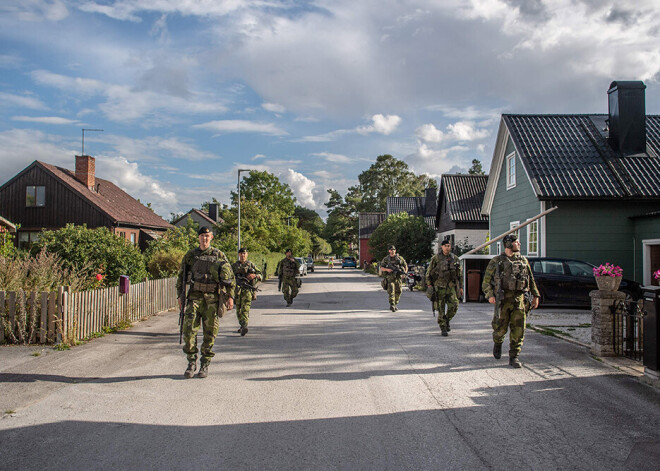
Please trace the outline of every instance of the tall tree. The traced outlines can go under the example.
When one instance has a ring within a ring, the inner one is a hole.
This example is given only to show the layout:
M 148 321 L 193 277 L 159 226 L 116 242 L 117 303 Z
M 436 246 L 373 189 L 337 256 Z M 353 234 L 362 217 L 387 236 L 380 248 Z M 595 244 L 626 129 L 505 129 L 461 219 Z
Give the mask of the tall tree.
M 482 168 L 482 166 L 481 162 L 477 159 L 473 159 L 471 168 L 468 170 L 468 174 L 471 175 L 483 175 L 485 174 Z
M 341 255 L 348 254 L 349 246 L 357 244 L 357 215 L 351 206 L 347 204 L 338 192 L 333 189 L 327 189 L 330 196 L 329 201 L 324 205 L 328 208 L 329 213 L 325 229 L 325 238 L 331 245 L 334 253 Z
M 265 171 L 250 171 L 248 176 L 242 179 L 240 183 L 241 197 L 244 200 L 251 200 L 256 202 L 268 211 L 276 211 L 285 216 L 293 216 L 296 200 L 291 189 L 288 184 L 280 182 L 279 178 L 273 174 Z M 232 191 L 231 194 L 232 205 L 236 206 L 238 199 L 237 192 Z
M 325 228 L 325 224 L 320 216 L 316 211 L 299 206 L 295 206 L 294 215 L 298 220 L 298 227 L 299 227 L 314 235 L 321 236 Z
M 386 210 L 386 197 L 407 196 L 423 196 L 426 187 L 437 187 L 437 182 L 427 175 L 415 175 L 404 161 L 399 160 L 386 153 L 377 157 L 376 162 L 358 176 L 359 186 L 354 189 L 352 194 L 356 204 L 356 211 L 364 212 L 369 211 L 377 211 L 381 212 Z

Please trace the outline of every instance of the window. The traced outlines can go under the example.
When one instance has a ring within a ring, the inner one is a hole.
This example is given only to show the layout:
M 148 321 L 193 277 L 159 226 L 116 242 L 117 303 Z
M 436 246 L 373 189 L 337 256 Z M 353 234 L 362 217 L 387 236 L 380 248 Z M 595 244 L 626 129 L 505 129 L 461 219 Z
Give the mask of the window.
M 29 249 L 33 243 L 37 241 L 41 232 L 25 232 L 19 232 L 18 237 L 18 247 L 25 250 Z
M 496 254 L 498 255 L 501 254 L 501 242 L 497 242 L 496 246 L 497 246 Z
M 571 275 L 579 277 L 594 277 L 593 271 L 593 267 L 583 262 L 567 260 L 565 265 L 567 265 Z
M 26 207 L 41 207 L 45 206 L 45 186 L 26 186 Z
M 513 221 L 511 222 L 510 223 L 510 229 L 512 229 L 520 224 L 520 222 L 518 221 Z M 519 231 L 513 231 L 515 232 L 511 233 L 519 238 Z
M 131 244 L 135 245 L 136 241 L 136 235 L 135 233 L 131 233 L 130 236 L 130 240 Z
M 541 272 L 547 274 L 562 275 L 564 274 L 564 270 L 562 262 L 558 261 L 541 261 Z
M 516 187 L 516 170 L 515 155 L 515 151 L 506 157 L 507 179 L 507 190 Z
M 538 255 L 538 220 L 533 222 L 528 225 L 527 236 L 527 255 Z
M 126 237 L 125 232 L 121 231 L 119 233 L 120 237 L 124 238 L 125 239 Z

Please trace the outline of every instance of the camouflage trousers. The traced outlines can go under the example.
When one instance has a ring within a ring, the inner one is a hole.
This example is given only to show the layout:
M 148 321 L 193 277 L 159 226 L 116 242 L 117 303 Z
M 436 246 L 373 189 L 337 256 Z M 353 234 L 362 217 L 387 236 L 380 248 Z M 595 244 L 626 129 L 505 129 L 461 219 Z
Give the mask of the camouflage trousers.
M 389 304 L 392 306 L 396 306 L 399 303 L 402 291 L 402 282 L 400 277 L 388 277 L 388 290 L 387 288 Z
M 237 288 L 236 291 L 235 301 L 236 313 L 238 321 L 241 327 L 248 325 L 249 319 L 249 312 L 251 307 L 252 297 L 252 291 L 245 289 Z
M 189 362 L 196 361 L 198 356 L 197 337 L 198 330 L 202 325 L 203 335 L 203 340 L 201 348 L 201 361 L 208 364 L 215 353 L 212 351 L 219 328 L 218 306 L 219 300 L 219 295 L 212 293 L 207 293 L 193 292 L 188 297 L 185 313 L 183 327 L 183 350 L 186 354 Z M 223 304 L 221 314 L 224 314 L 225 308 Z
M 285 300 L 287 303 L 291 303 L 298 293 L 298 288 L 297 281 L 295 277 L 282 277 L 282 285 L 281 290 Z
M 502 301 L 500 309 L 500 316 L 498 320 L 493 319 L 492 326 L 494 330 L 493 335 L 493 340 L 495 344 L 502 344 L 508 329 L 509 331 L 509 354 L 510 358 L 517 357 L 521 350 L 524 338 L 524 334 L 526 322 L 526 313 L 523 294 L 514 295 L 507 292 Z
M 438 313 L 438 325 L 441 327 L 446 326 L 446 321 L 451 321 L 457 312 L 459 300 L 458 299 L 455 286 L 451 285 L 446 287 L 436 286 L 435 289 L 436 297 L 435 308 Z M 446 314 L 445 311 L 445 306 L 446 308 Z

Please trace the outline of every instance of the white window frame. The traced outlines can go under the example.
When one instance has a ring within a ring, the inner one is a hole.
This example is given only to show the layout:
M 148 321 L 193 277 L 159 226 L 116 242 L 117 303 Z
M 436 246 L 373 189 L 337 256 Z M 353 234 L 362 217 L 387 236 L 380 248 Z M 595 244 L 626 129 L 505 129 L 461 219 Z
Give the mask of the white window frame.
M 527 227 L 527 256 L 538 256 L 539 239 L 538 226 L 538 220 L 530 223 Z M 532 243 L 531 238 L 532 234 L 536 235 L 536 240 L 533 242 L 535 246 L 535 250 L 531 250 Z
M 506 164 L 506 180 L 507 184 L 506 186 L 507 190 L 511 189 L 516 187 L 516 168 L 515 151 L 506 156 L 505 160 Z
M 512 229 L 520 224 L 520 221 L 511 221 L 510 224 L 510 229 Z M 511 234 L 515 234 L 520 240 L 519 231 L 516 231 Z
M 497 250 L 497 255 L 500 255 L 501 253 L 501 242 L 498 241 L 496 244 Z

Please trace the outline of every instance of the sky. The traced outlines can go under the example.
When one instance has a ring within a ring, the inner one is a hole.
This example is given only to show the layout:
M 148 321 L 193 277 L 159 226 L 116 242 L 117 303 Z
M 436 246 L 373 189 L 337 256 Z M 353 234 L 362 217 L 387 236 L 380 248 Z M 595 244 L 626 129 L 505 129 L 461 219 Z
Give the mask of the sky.
M 104 130 L 85 132 L 85 153 L 96 157 L 96 176 L 112 181 L 163 216 L 186 211 L 214 198 L 226 204 L 236 186 L 238 169 L 268 170 L 290 185 L 300 205 L 324 213 L 328 187 L 344 192 L 381 154 L 389 154 L 406 162 L 415 173 L 426 173 L 438 179 L 444 173 L 466 172 L 476 158 L 488 172 L 502 113 L 607 113 L 607 90 L 613 80 L 643 80 L 646 85 L 646 114 L 660 114 L 660 0 L 395 0 L 225 0 L 1 0 L 0 5 L 0 185 L 37 159 L 73 170 L 75 155 L 82 152 L 82 128 Z

